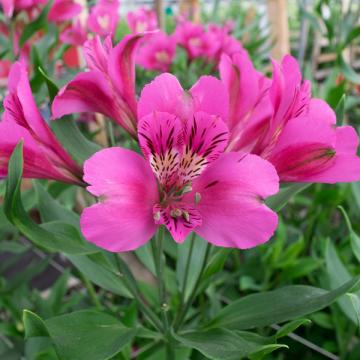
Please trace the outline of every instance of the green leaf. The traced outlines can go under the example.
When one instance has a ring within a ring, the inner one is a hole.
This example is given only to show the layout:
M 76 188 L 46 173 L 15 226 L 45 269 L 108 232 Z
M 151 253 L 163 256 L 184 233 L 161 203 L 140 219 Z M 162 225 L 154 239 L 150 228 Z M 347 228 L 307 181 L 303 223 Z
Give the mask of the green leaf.
M 337 207 L 339 208 L 342 213 L 344 217 L 350 234 L 350 238 L 351 246 L 353 253 L 359 262 L 360 262 L 360 238 L 357 234 L 353 229 L 349 218 L 345 210 L 342 206 Z
M 72 118 L 68 117 L 63 118 L 54 120 L 50 122 L 50 125 L 55 134 L 57 138 L 65 148 L 72 156 L 75 160 L 81 164 L 96 152 L 102 148 L 99 145 L 88 140 L 81 132 Z
M 336 122 L 337 126 L 339 126 L 343 125 L 343 120 L 345 112 L 345 108 L 346 96 L 347 95 L 343 94 L 338 103 L 335 110 L 336 116 Z
M 287 336 L 290 333 L 295 331 L 298 327 L 311 324 L 311 320 L 307 319 L 296 319 L 284 325 L 276 332 L 275 337 L 277 339 Z
M 53 1 L 52 0 L 47 3 L 47 4 L 43 9 L 42 11 L 36 20 L 28 23 L 24 28 L 21 35 L 19 42 L 20 49 L 21 48 L 22 48 L 26 41 L 30 38 L 37 32 L 42 29 L 46 27 L 48 22 L 47 20 L 47 16 L 50 9 Z
M 216 359 L 227 360 L 237 360 L 248 357 L 252 354 L 257 353 L 263 350 L 268 346 L 261 337 L 243 332 L 236 332 L 221 328 L 220 328 L 203 331 L 191 331 L 178 335 L 174 335 L 175 339 L 177 340 L 187 347 L 195 348 L 208 358 L 216 360 Z M 279 344 L 271 344 L 271 346 L 275 346 L 274 349 L 288 346 Z
M 208 278 L 222 270 L 229 255 L 232 251 L 232 249 L 230 248 L 214 248 L 214 252 L 207 264 L 203 273 L 202 278 L 204 280 L 208 279 Z
M 277 212 L 281 210 L 289 201 L 291 198 L 311 185 L 312 184 L 296 183 L 281 189 L 277 194 L 270 197 L 266 200 L 266 204 L 272 209 Z
M 48 222 L 57 220 L 65 222 L 72 225 L 77 228 L 79 228 L 79 215 L 71 211 L 61 204 L 55 199 L 47 192 L 42 184 L 38 181 L 32 181 L 37 195 L 37 202 L 42 222 Z
M 13 224 L 29 239 L 36 245 L 49 251 L 77 254 L 91 253 L 98 250 L 83 239 L 77 229 L 68 224 L 63 223 L 62 226 L 58 223 L 50 227 L 44 223 L 41 227 L 35 223 L 25 210 L 22 202 L 20 189 L 23 169 L 23 143 L 21 140 L 16 147 L 9 161 L 8 170 L 8 175 L 6 185 L 6 192 L 4 202 L 4 211 L 9 221 Z
M 29 310 L 24 310 L 23 313 L 23 321 L 25 332 L 25 338 L 27 339 L 31 337 L 48 337 L 49 335 L 46 326 L 44 322 L 38 315 L 34 313 Z
M 340 259 L 333 244 L 328 240 L 326 250 L 326 263 L 328 276 L 331 290 L 335 288 L 346 281 L 349 281 L 352 277 Z M 346 316 L 356 324 L 357 322 L 357 317 L 349 297 L 341 297 L 338 301 L 339 306 Z
M 346 79 L 351 82 L 355 84 L 360 84 L 360 75 L 356 73 L 354 69 L 346 62 L 342 56 L 343 55 L 339 55 L 339 64 L 342 72 Z
M 58 87 L 54 82 L 46 73 L 44 69 L 40 66 L 39 65 L 38 70 L 40 75 L 41 75 L 47 86 L 48 91 L 50 99 L 50 101 L 52 101 L 58 93 L 59 89 Z
M 184 298 L 186 302 L 191 293 L 195 285 L 202 268 L 204 257 L 206 252 L 207 244 L 204 240 L 194 234 L 193 234 L 185 240 L 184 243 L 178 245 L 177 249 L 178 249 L 176 272 L 176 275 L 179 286 L 181 292 L 184 286 L 184 282 L 186 281 L 186 285 L 184 291 Z M 185 279 L 185 273 L 188 266 L 187 279 Z
M 95 284 L 106 290 L 110 291 L 116 294 L 129 298 L 133 297 L 127 289 L 121 279 L 121 274 L 116 274 L 102 264 L 98 264 L 87 256 L 83 255 L 67 255 L 67 257 L 73 264 L 81 273 L 86 274 L 87 278 Z
M 231 329 L 247 329 L 269 325 L 283 322 L 307 315 L 319 310 L 329 305 L 342 295 L 351 290 L 360 284 L 360 276 L 357 276 L 336 289 L 329 291 L 319 288 L 301 285 L 288 286 L 275 290 L 246 296 L 238 300 L 223 308 L 213 320 L 209 323 L 207 327 L 225 327 Z
M 137 332 L 137 328 L 126 328 L 115 318 L 107 314 L 89 310 L 83 310 L 45 320 L 45 324 L 50 336 L 55 345 L 58 354 L 61 360 L 106 360 L 111 358 L 120 352 L 124 346 L 132 341 Z

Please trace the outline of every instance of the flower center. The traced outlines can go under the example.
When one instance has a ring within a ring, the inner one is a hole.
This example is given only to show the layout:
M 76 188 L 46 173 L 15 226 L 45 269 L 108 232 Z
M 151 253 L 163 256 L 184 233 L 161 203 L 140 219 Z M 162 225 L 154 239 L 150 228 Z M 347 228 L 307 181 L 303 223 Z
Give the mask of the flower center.
M 165 51 L 159 51 L 155 53 L 155 58 L 158 62 L 166 64 L 170 62 L 170 58 L 167 52 Z
M 109 15 L 102 15 L 104 16 L 99 16 L 98 19 L 98 23 L 102 29 L 106 30 L 109 26 L 110 19 Z

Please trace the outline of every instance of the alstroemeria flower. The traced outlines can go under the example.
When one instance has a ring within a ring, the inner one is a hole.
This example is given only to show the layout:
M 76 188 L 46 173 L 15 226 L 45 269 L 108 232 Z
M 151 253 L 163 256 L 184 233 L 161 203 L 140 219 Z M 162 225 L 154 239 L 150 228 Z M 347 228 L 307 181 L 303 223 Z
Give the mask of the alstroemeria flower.
M 156 13 L 152 9 L 140 8 L 136 11 L 132 12 L 128 12 L 126 17 L 128 25 L 132 33 L 136 34 L 137 33 L 141 33 L 158 29 L 158 25 Z
M 82 172 L 81 168 L 75 163 L 56 138 L 41 115 L 33 99 L 28 78 L 26 67 L 23 63 L 17 62 L 12 67 L 10 73 L 8 82 L 9 92 L 4 101 L 5 110 L 2 121 L 0 123 L 0 178 L 6 177 L 8 161 L 17 143 L 22 139 L 24 140 L 24 177 L 31 178 L 40 178 L 56 180 L 69 183 L 79 184 L 83 184 L 81 180 Z
M 228 141 L 228 130 L 221 116 L 226 115 L 227 109 L 223 109 L 226 92 L 218 80 L 211 77 L 204 77 L 186 94 L 175 77 L 169 74 L 162 74 L 144 88 L 139 101 L 139 115 L 138 137 L 143 157 L 132 151 L 117 147 L 101 150 L 84 163 L 84 180 L 89 184 L 88 191 L 99 198 L 99 203 L 85 209 L 81 216 L 81 228 L 86 239 L 107 250 L 116 252 L 134 250 L 151 239 L 159 225 L 165 225 L 176 242 L 181 243 L 192 230 L 209 242 L 218 246 L 244 248 L 250 248 L 268 240 L 277 226 L 277 215 L 263 203 L 263 199 L 278 192 L 278 177 L 273 165 L 255 155 L 235 153 L 223 153 Z
M 72 45 L 77 46 L 82 46 L 86 41 L 88 36 L 86 30 L 83 25 L 82 25 L 80 20 L 77 20 L 77 21 L 63 31 L 61 32 L 60 37 L 61 42 Z
M 358 137 L 355 130 L 350 126 L 344 126 L 336 127 L 336 116 L 332 109 L 323 100 L 311 98 L 309 81 L 302 82 L 300 70 L 295 59 L 290 56 L 285 56 L 281 64 L 273 63 L 273 78 L 271 83 L 254 69 L 249 59 L 243 54 L 231 58 L 223 56 L 220 66 L 221 77 L 228 90 L 230 99 L 230 110 L 229 123 L 231 140 L 228 149 L 230 151 L 237 150 L 250 152 L 256 154 L 269 161 L 275 166 L 281 180 L 285 182 L 317 182 L 330 183 L 354 181 L 360 180 L 360 159 L 356 154 L 358 143 Z
M 95 6 L 91 8 L 90 14 L 88 18 L 88 26 L 91 31 L 98 35 L 102 36 L 106 36 L 114 34 L 119 20 L 119 0 L 100 0 Z
M 134 52 L 141 35 L 130 35 L 125 37 L 118 45 L 113 48 L 111 43 L 111 39 L 107 38 L 103 45 L 98 37 L 88 41 L 84 46 L 84 54 L 90 71 L 79 74 L 63 88 L 55 98 L 52 107 L 53 117 L 58 118 L 68 114 L 80 112 L 96 112 L 101 113 L 112 119 L 125 129 L 133 137 L 137 137 L 137 104 L 135 92 L 135 73 Z
M 186 51 L 190 60 L 200 57 L 207 59 L 209 58 L 213 58 L 214 54 L 218 51 L 219 44 L 211 33 L 207 32 L 203 25 L 195 24 L 189 21 L 181 21 L 177 26 L 174 35 L 176 40 L 178 44 L 182 46 Z
M 57 23 L 66 21 L 71 20 L 81 13 L 82 9 L 82 6 L 72 0 L 55 0 L 48 14 L 48 21 Z
M 0 0 L 4 14 L 8 17 L 11 18 L 15 12 L 20 12 L 20 11 L 29 9 L 32 7 L 37 5 L 46 3 L 46 0 Z
M 162 32 L 159 32 L 143 40 L 137 52 L 136 60 L 137 64 L 148 70 L 153 70 L 163 72 L 169 71 L 171 65 L 175 56 L 176 50 L 176 43 L 173 37 L 166 34 Z

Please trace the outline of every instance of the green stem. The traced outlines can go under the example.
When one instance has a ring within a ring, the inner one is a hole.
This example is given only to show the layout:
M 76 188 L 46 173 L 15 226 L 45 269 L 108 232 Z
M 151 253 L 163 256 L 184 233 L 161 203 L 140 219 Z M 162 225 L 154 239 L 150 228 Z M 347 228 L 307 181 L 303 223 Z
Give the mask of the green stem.
M 15 24 L 13 19 L 10 19 L 9 22 L 8 26 L 9 32 L 9 39 L 10 55 L 10 59 L 13 63 L 15 61 L 16 55 L 15 57 L 14 44 L 14 38 Z
M 114 129 L 112 121 L 108 120 L 107 123 L 107 128 L 108 136 L 110 144 L 112 147 L 116 145 L 116 143 L 114 133 Z
M 144 300 L 143 300 L 135 279 L 129 268 L 125 262 L 117 255 L 119 254 L 114 253 L 114 257 L 119 271 L 122 277 L 124 284 L 132 295 L 133 295 L 138 304 L 140 309 L 158 331 L 163 332 L 164 330 L 162 325 L 159 319 L 156 315 L 148 306 Z
M 195 237 L 196 235 L 193 231 L 190 241 L 191 241 L 190 246 L 189 253 L 188 255 L 186 264 L 184 277 L 180 296 L 181 296 L 179 310 L 175 319 L 174 320 L 173 324 L 175 324 L 179 321 L 179 317 L 183 309 L 185 300 L 185 294 L 189 271 L 191 260 L 193 250 L 195 241 Z
M 152 248 L 155 265 L 155 268 L 158 281 L 159 299 L 161 315 L 162 323 L 163 321 L 164 334 L 166 338 L 166 359 L 171 360 L 174 358 L 174 354 L 171 342 L 171 337 L 168 312 L 168 306 L 166 293 L 165 278 L 165 264 L 166 258 L 163 250 L 164 232 L 164 227 L 160 226 L 156 236 L 152 242 Z
M 98 310 L 102 310 L 102 306 L 99 300 L 96 292 L 93 285 L 83 273 L 80 273 L 80 276 L 86 289 L 87 289 L 88 294 L 90 297 L 94 305 Z
M 191 305 L 195 299 L 197 294 L 197 292 L 201 282 L 203 273 L 204 273 L 210 253 L 211 247 L 209 243 L 208 242 L 203 262 L 202 267 L 194 287 L 189 297 L 189 298 L 185 304 L 185 306 L 180 309 L 180 313 L 174 325 L 174 330 L 177 331 L 181 326 Z

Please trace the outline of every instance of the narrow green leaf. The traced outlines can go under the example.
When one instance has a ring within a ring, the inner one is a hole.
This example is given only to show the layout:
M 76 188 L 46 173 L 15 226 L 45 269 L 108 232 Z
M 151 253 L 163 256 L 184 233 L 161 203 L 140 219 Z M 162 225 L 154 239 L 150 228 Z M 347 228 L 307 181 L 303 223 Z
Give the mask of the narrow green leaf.
M 46 326 L 44 322 L 38 315 L 34 313 L 29 310 L 24 310 L 23 313 L 23 322 L 25 330 L 25 338 L 27 339 L 31 337 L 48 337 L 49 335 Z
M 104 289 L 110 291 L 114 293 L 128 298 L 132 298 L 132 296 L 123 283 L 122 279 L 120 274 L 116 274 L 105 267 L 99 264 L 92 260 L 86 255 L 67 255 L 67 257 L 79 271 L 87 276 L 90 281 Z
M 352 278 L 351 274 L 348 271 L 340 259 L 334 246 L 329 240 L 326 248 L 326 264 L 329 281 L 331 289 L 335 289 L 341 284 L 347 281 Z M 349 297 L 341 297 L 338 301 L 339 306 L 346 316 L 356 324 L 357 322 L 357 317 Z
M 329 291 L 319 288 L 301 285 L 288 286 L 276 290 L 255 294 L 249 295 L 238 300 L 223 308 L 213 320 L 208 324 L 207 328 L 220 327 L 225 327 L 231 329 L 247 329 L 280 323 L 310 314 L 323 308 L 329 305 L 345 293 L 349 292 L 360 284 L 360 276 L 357 276 L 336 289 Z
M 287 346 L 279 344 L 264 344 L 263 338 L 255 336 L 245 336 L 245 333 L 231 331 L 223 328 L 214 329 L 203 331 L 191 331 L 178 335 L 174 335 L 175 339 L 188 347 L 194 348 L 210 359 L 233 360 L 238 360 L 247 357 L 251 354 L 258 353 L 266 348 L 270 345 L 275 345 L 277 348 Z
M 9 221 L 13 224 L 30 240 L 36 245 L 49 251 L 69 253 L 74 254 L 80 254 L 96 252 L 96 248 L 84 240 L 77 229 L 68 224 L 59 225 L 51 227 L 44 224 L 41 226 L 35 223 L 25 210 L 22 202 L 20 188 L 23 169 L 23 144 L 21 140 L 16 147 L 9 161 L 8 170 L 8 175 L 6 185 L 6 192 L 4 202 L 4 211 Z
M 54 120 L 49 123 L 56 136 L 65 148 L 72 156 L 75 160 L 81 164 L 96 152 L 102 148 L 99 145 L 88 140 L 81 132 L 73 119 L 68 117 L 65 117 L 60 119 Z
M 39 65 L 38 70 L 39 72 L 45 82 L 46 83 L 50 99 L 50 101 L 52 101 L 58 93 L 59 89 L 58 87 L 50 77 L 46 74 L 44 69 L 40 66 Z
M 205 255 L 207 244 L 204 240 L 199 237 L 195 235 L 191 235 L 183 243 L 178 245 L 178 253 L 177 258 L 176 275 L 179 286 L 181 292 L 186 281 L 186 285 L 184 291 L 184 296 L 185 300 L 187 300 L 193 289 L 200 273 L 203 264 L 203 260 Z M 185 274 L 187 271 L 187 279 L 185 279 Z M 187 266 L 189 268 L 186 270 Z
M 277 212 L 281 210 L 289 201 L 291 198 L 311 185 L 312 184 L 296 183 L 281 189 L 277 194 L 272 196 L 266 200 L 266 204 L 275 211 Z
M 48 21 L 47 20 L 47 16 L 50 9 L 52 5 L 53 1 L 52 0 L 47 3 L 47 4 L 43 9 L 42 11 L 36 20 L 28 23 L 24 28 L 21 35 L 19 42 L 20 49 L 21 48 L 22 48 L 26 41 L 30 38 L 37 32 L 43 28 L 47 26 Z
M 277 339 L 286 336 L 290 333 L 295 331 L 298 327 L 311 324 L 311 320 L 307 319 L 296 319 L 284 325 L 276 332 L 275 337 Z
M 354 69 L 346 62 L 342 56 L 343 55 L 339 55 L 339 64 L 342 72 L 346 79 L 351 82 L 355 84 L 360 84 L 360 75 L 356 73 Z
M 337 126 L 339 126 L 343 125 L 343 120 L 345 112 L 346 95 L 344 94 L 343 94 L 338 103 L 335 110 L 336 116 L 336 122 Z
M 132 341 L 137 332 L 137 328 L 126 328 L 115 318 L 107 314 L 89 310 L 83 310 L 55 317 L 45 321 L 46 326 L 51 338 L 54 343 L 60 359 L 65 360 L 105 360 L 110 359 L 120 352 L 124 346 Z

